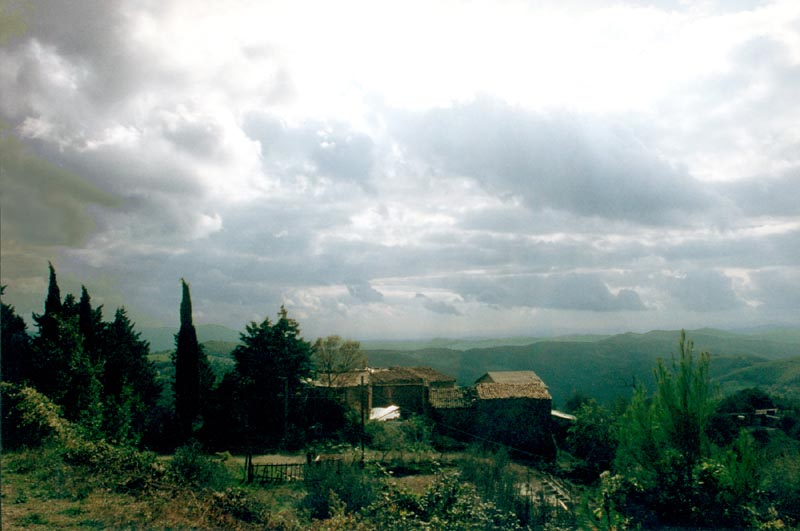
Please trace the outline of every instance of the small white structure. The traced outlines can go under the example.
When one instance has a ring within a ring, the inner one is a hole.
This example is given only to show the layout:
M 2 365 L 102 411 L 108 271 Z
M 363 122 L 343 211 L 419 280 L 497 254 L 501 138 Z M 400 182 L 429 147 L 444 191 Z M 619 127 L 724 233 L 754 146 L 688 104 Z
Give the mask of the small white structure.
M 400 407 L 395 405 L 391 405 L 387 407 L 377 408 L 371 408 L 369 418 L 370 420 L 383 421 L 392 420 L 400 418 Z

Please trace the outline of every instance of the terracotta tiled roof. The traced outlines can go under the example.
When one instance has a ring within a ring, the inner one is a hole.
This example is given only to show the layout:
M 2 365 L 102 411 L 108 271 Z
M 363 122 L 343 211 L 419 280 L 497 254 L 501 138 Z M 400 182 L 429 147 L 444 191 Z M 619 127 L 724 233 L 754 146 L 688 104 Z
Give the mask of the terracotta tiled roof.
M 337 388 L 352 387 L 359 386 L 361 383 L 361 378 L 363 377 L 364 384 L 370 384 L 370 373 L 366 370 L 360 371 L 351 371 L 343 373 L 334 374 L 332 378 L 330 379 L 331 387 Z M 318 375 L 314 385 L 321 387 L 328 387 L 329 383 L 329 379 L 327 373 Z
M 424 382 L 423 378 L 410 368 L 402 367 L 394 367 L 387 369 L 374 369 L 371 373 L 371 381 L 373 385 L 402 384 L 415 384 L 422 385 Z
M 444 409 L 467 408 L 473 405 L 475 398 L 475 392 L 473 388 L 430 388 L 429 401 L 431 407 L 439 409 Z
M 408 369 L 423 379 L 427 383 L 455 383 L 456 379 L 437 370 L 429 367 L 409 367 Z
M 475 385 L 477 392 L 478 398 L 482 400 L 504 399 L 517 398 L 552 399 L 544 383 L 538 384 L 481 383 Z
M 485 374 L 476 381 L 476 384 L 481 383 L 514 384 L 530 384 L 546 386 L 539 376 L 534 371 L 490 371 Z

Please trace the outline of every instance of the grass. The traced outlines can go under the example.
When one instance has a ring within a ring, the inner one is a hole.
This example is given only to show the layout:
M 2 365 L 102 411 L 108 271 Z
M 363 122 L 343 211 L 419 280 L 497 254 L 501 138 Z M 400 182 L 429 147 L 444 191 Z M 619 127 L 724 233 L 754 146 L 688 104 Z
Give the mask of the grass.
M 71 465 L 63 459 L 63 452 L 58 448 L 46 447 L 38 449 L 3 453 L 1 461 L 3 473 L 2 492 L 2 516 L 3 530 L 102 529 L 226 529 L 239 530 L 262 529 L 296 529 L 297 515 L 294 509 L 304 494 L 301 485 L 280 485 L 268 489 L 238 485 L 241 479 L 241 463 L 235 457 L 219 462 L 224 471 L 218 474 L 213 488 L 184 484 L 164 478 L 142 490 L 118 489 L 114 483 L 83 466 Z M 170 463 L 167 459 L 158 463 Z

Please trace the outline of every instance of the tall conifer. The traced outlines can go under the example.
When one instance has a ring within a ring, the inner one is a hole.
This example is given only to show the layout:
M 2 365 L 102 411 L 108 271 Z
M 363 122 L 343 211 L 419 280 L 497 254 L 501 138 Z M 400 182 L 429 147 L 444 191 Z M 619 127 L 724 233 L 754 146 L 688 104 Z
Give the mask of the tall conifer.
M 208 393 L 209 389 L 203 389 L 214 383 L 208 381 L 207 375 L 210 371 L 206 356 L 198 342 L 196 331 L 192 321 L 192 305 L 189 287 L 185 280 L 181 278 L 182 288 L 182 298 L 180 308 L 180 328 L 176 338 L 176 350 L 174 355 L 175 373 L 174 389 L 175 393 L 175 408 L 179 442 L 183 442 L 192 436 L 197 423 L 201 422 L 201 407 L 203 395 Z

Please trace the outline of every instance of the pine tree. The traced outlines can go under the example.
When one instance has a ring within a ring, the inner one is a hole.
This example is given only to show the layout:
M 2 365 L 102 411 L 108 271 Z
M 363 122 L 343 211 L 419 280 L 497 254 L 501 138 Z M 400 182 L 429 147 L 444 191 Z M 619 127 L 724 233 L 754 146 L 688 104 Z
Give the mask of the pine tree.
M 210 395 L 210 387 L 214 382 L 209 380 L 210 368 L 205 354 L 198 342 L 195 328 L 192 321 L 192 305 L 189 287 L 185 280 L 181 278 L 182 288 L 182 298 L 180 308 L 180 328 L 176 338 L 176 349 L 173 360 L 175 365 L 175 376 L 174 387 L 176 420 L 179 442 L 184 442 L 190 438 L 202 422 L 202 411 L 203 397 Z
M 706 432 L 716 402 L 709 374 L 710 355 L 704 352 L 695 360 L 693 344 L 681 331 L 678 357 L 668 366 L 659 360 L 655 372 L 657 385 L 654 395 L 649 399 L 643 386 L 638 388 L 629 407 L 619 423 L 620 438 L 616 459 L 616 468 L 642 487 L 649 498 L 648 504 L 661 521 L 684 525 L 695 525 L 699 516 L 698 482 L 699 464 L 710 456 L 710 445 Z
M 282 305 L 276 323 L 272 324 L 268 318 L 261 323 L 251 322 L 246 328 L 246 332 L 241 334 L 241 342 L 232 353 L 236 363 L 234 379 L 239 387 L 238 395 L 244 398 L 244 414 L 253 442 L 274 443 L 288 436 L 287 429 L 291 423 L 290 418 L 298 409 L 296 401 L 290 397 L 298 396 L 303 380 L 311 375 L 312 368 L 311 355 L 311 345 L 301 337 L 299 325 L 295 320 L 289 318 L 286 309 Z
M 110 439 L 120 443 L 138 444 L 150 427 L 151 421 L 150 415 L 161 393 L 161 387 L 157 380 L 155 368 L 149 358 L 149 344 L 140 338 L 140 334 L 134 330 L 134 324 L 130 321 L 124 308 L 118 308 L 114 320 L 105 327 L 101 337 L 101 341 L 105 355 L 105 369 L 103 373 L 103 399 L 105 406 L 103 430 Z

